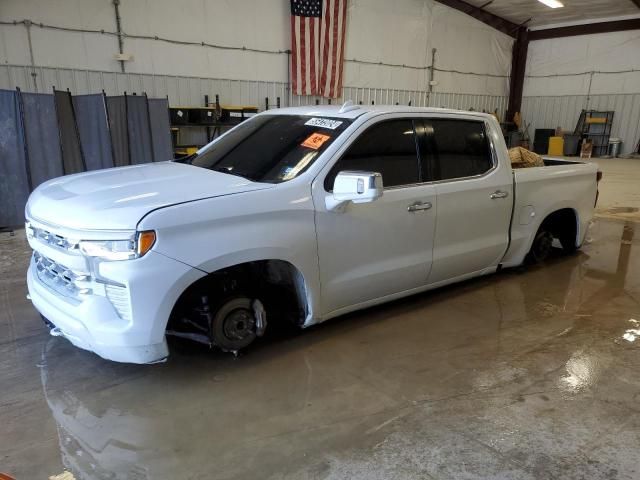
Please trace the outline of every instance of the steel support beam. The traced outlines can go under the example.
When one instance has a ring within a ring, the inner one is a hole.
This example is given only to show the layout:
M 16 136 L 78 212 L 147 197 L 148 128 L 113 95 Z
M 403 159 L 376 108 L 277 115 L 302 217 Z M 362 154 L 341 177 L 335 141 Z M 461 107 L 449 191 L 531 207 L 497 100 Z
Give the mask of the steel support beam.
M 518 30 L 518 25 L 503 18 L 486 11 L 481 8 L 483 7 L 477 7 L 461 0 L 436 0 L 437 2 L 462 12 L 486 24 L 501 32 L 514 38 L 516 37 Z M 492 2 L 486 2 L 484 5 L 485 6 Z
M 521 107 L 528 48 L 529 42 L 539 40 L 591 34 L 604 33 L 632 30 L 640 30 L 640 19 L 634 19 L 595 23 L 530 31 L 524 26 L 530 19 L 519 25 L 482 9 L 492 2 L 486 2 L 482 7 L 477 7 L 462 0 L 436 0 L 437 2 L 462 12 L 516 39 L 513 46 L 509 98 L 506 121 L 511 121 L 515 112 L 519 112 Z M 630 0 L 636 4 L 640 9 L 640 0 Z
M 115 11 L 115 16 L 117 32 L 119 52 L 120 54 L 124 54 L 124 47 L 121 17 L 119 8 L 120 4 L 120 0 L 113 0 L 113 3 Z M 122 73 L 125 73 L 125 64 L 124 60 L 119 60 L 120 64 Z
M 524 81 L 526 70 L 527 56 L 529 40 L 529 32 L 526 27 L 519 28 L 517 36 L 513 46 L 508 105 L 505 121 L 509 122 L 513 120 L 514 114 L 521 111 L 521 107 L 523 92 Z
M 538 30 L 529 31 L 529 40 L 532 41 L 565 37 L 594 34 L 633 30 L 640 30 L 640 18 L 633 19 L 594 23 L 546 29 Z M 640 0 L 636 1 L 640 4 Z

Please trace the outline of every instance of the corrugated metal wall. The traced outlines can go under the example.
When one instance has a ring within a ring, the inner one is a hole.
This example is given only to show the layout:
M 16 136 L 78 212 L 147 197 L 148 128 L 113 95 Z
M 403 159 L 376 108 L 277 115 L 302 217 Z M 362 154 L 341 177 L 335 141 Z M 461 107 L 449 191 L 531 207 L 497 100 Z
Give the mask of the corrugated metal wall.
M 35 91 L 34 78 L 40 92 L 50 92 L 54 86 L 59 89 L 69 88 L 73 94 L 97 93 L 103 90 L 109 95 L 146 92 L 150 97 L 168 97 L 171 105 L 202 105 L 205 93 L 213 100 L 216 93 L 224 104 L 256 105 L 262 110 L 267 96 L 271 107 L 275 106 L 277 97 L 281 98 L 281 106 L 287 106 L 287 83 L 217 79 L 177 76 L 108 72 L 59 68 L 0 65 L 0 89 L 12 89 L 18 86 L 24 91 Z M 582 109 L 613 110 L 615 114 L 612 135 L 623 140 L 623 153 L 632 152 L 640 137 L 640 94 L 611 94 L 609 95 L 533 96 L 523 98 L 522 111 L 525 123 L 531 123 L 529 133 L 532 139 L 536 128 L 554 128 L 559 126 L 572 132 Z M 351 100 L 365 104 L 408 104 L 410 100 L 412 105 L 453 108 L 462 110 L 491 111 L 497 110 L 502 119 L 508 102 L 507 96 L 498 96 L 434 92 L 430 94 L 424 91 L 370 88 L 366 87 L 343 87 L 343 98 L 337 101 Z M 317 98 L 294 96 L 290 102 L 291 106 L 314 104 Z M 319 98 L 320 103 L 327 103 L 327 99 Z
M 213 102 L 215 94 L 220 95 L 220 102 L 226 104 L 255 105 L 262 110 L 265 105 L 265 97 L 269 98 L 270 107 L 276 105 L 277 97 L 281 97 L 281 106 L 287 106 L 287 83 L 216 79 L 178 76 L 107 72 L 59 68 L 0 65 L 0 88 L 7 89 L 19 87 L 24 91 L 35 91 L 34 78 L 39 92 L 51 92 L 54 85 L 57 89 L 70 89 L 73 94 L 99 93 L 103 90 L 109 95 L 146 92 L 149 97 L 168 97 L 171 105 L 202 105 L 206 93 Z M 411 104 L 415 106 L 426 106 L 493 111 L 497 109 L 500 115 L 504 115 L 507 103 L 507 97 L 499 96 L 433 92 L 430 97 L 426 91 L 418 91 L 353 87 L 343 87 L 343 98 L 332 103 L 340 103 L 345 100 L 352 100 L 356 103 L 370 104 L 373 100 L 376 104 Z M 327 103 L 327 99 L 311 97 L 302 97 L 294 96 L 289 103 L 293 106 L 313 104 L 318 100 L 323 104 Z
M 581 110 L 585 109 L 609 111 L 615 111 L 612 129 L 612 137 L 622 138 L 623 143 L 622 153 L 632 152 L 640 139 L 640 94 L 611 94 L 604 95 L 544 96 L 523 97 L 522 113 L 525 124 L 531 123 L 529 134 L 532 139 L 536 128 L 552 128 L 561 127 L 565 130 L 573 131 L 578 121 Z

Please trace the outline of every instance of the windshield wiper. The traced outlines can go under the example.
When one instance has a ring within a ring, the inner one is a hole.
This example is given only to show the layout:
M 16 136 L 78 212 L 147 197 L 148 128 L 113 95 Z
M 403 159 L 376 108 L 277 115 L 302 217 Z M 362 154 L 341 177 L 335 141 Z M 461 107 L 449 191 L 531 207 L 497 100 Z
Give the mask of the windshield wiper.
M 212 169 L 211 170 L 222 173 L 237 176 L 244 178 L 246 178 L 245 176 L 239 173 L 232 170 L 233 167 L 216 167 Z
M 175 159 L 174 161 L 176 162 L 183 163 L 192 164 L 193 160 L 198 156 L 198 152 L 196 152 L 189 155 Z

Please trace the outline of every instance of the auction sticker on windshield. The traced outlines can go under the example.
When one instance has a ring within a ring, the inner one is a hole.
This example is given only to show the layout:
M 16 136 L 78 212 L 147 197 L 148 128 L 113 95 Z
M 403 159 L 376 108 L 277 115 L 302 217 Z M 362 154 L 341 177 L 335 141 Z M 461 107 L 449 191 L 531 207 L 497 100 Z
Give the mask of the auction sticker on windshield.
M 325 118 L 316 118 L 314 117 L 307 121 L 304 125 L 324 128 L 333 129 L 331 130 L 338 128 L 344 122 Z
M 301 144 L 302 146 L 318 150 L 325 142 L 331 138 L 330 136 L 318 133 L 313 133 Z

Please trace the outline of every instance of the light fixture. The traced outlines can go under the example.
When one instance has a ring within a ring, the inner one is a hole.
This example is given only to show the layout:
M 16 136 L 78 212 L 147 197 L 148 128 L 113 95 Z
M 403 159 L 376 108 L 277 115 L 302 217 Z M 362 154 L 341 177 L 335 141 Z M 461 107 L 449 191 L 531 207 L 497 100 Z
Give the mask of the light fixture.
M 564 7 L 563 3 L 557 0 L 537 0 L 540 2 L 549 7 L 554 9 Z

